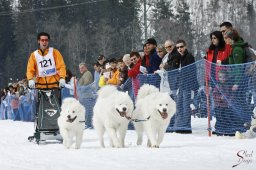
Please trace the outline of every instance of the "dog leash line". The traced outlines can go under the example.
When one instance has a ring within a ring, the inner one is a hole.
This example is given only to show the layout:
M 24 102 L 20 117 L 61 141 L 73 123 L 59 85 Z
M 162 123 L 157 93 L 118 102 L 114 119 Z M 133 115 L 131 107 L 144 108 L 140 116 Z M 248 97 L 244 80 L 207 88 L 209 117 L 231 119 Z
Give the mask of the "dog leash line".
M 150 116 L 145 119 L 131 119 L 131 121 L 138 122 L 146 121 L 150 119 Z

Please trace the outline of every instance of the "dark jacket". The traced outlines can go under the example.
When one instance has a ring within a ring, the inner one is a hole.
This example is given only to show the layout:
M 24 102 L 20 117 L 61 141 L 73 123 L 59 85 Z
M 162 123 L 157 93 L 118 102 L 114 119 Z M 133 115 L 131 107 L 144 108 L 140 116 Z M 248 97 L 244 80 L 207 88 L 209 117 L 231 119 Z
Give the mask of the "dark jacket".
M 176 48 L 176 46 L 170 54 L 169 52 L 167 63 L 164 67 L 165 70 L 168 71 L 179 68 L 180 56 L 180 55 L 177 50 Z
M 178 52 L 176 48 L 176 46 L 171 53 L 169 53 L 167 62 L 164 66 L 164 68 L 167 72 L 168 70 L 168 79 L 169 85 L 171 90 L 177 90 L 178 86 L 177 88 L 177 84 L 178 72 L 179 74 L 178 69 L 180 64 L 180 60 L 181 56 Z
M 146 59 L 146 57 L 143 58 L 142 63 L 141 65 L 147 68 L 147 69 L 148 74 L 150 74 L 154 73 L 154 71 L 158 70 L 162 60 L 157 54 L 156 49 L 154 49 L 150 52 L 149 59 L 149 63 L 146 62 L 147 57 Z
M 180 61 L 180 68 L 178 76 L 178 86 L 180 89 L 191 90 L 197 91 L 199 86 L 198 83 L 197 78 L 196 65 L 194 64 L 195 62 L 194 56 L 186 50 L 184 56 L 181 56 Z

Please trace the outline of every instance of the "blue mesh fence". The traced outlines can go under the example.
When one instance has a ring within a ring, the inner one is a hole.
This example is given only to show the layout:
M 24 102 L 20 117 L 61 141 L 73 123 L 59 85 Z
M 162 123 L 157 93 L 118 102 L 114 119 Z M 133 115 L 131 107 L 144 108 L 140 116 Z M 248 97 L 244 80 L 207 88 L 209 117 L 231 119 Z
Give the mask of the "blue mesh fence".
M 159 75 L 155 74 L 139 74 L 137 77 L 139 81 L 141 87 L 143 84 L 148 84 L 156 86 L 158 88 L 160 88 L 160 83 L 161 79 Z
M 135 101 L 135 96 L 133 86 L 132 80 L 133 79 L 129 78 L 118 88 L 122 91 L 127 91 L 129 95 L 133 101 L 134 103 Z
M 24 96 L 24 95 L 20 97 L 20 104 L 18 110 L 20 117 L 21 120 L 26 121 L 31 121 L 33 120 L 33 116 L 31 115 L 33 115 L 32 108 L 33 110 L 32 106 L 33 108 L 32 104 L 32 100 L 31 100 L 29 95 L 31 94 L 28 94 L 28 96 Z
M 89 84 L 91 85 L 83 86 L 77 86 L 77 92 L 79 100 L 80 103 L 85 106 L 86 110 L 86 120 L 85 124 L 87 128 L 92 128 L 92 124 L 93 108 L 95 104 L 97 96 L 96 91 L 93 84 Z
M 125 92 L 127 91 L 133 102 L 135 103 L 135 99 L 136 97 L 134 91 L 135 88 L 137 88 L 136 84 L 135 86 L 134 84 L 134 80 L 132 78 L 128 78 L 118 89 Z M 128 125 L 128 129 L 131 130 L 135 129 L 134 128 L 133 124 L 130 122 Z M 138 85 L 139 88 L 139 83 Z
M 200 60 L 193 64 L 182 68 L 166 72 L 171 93 L 171 97 L 176 101 L 177 107 L 177 111 L 170 124 L 169 128 L 175 131 L 178 130 L 194 130 L 191 118 L 208 118 L 212 121 L 210 126 L 208 128 L 207 119 L 204 119 L 205 123 L 205 127 L 199 127 L 206 130 L 210 128 L 220 135 L 234 135 L 235 131 L 240 131 L 244 132 L 246 130 L 243 124 L 251 120 L 252 111 L 255 106 L 256 72 L 256 64 L 251 63 L 238 65 L 217 65 L 213 63 L 210 63 L 204 60 Z M 146 83 L 160 88 L 161 78 L 158 74 L 153 74 L 145 75 L 141 74 L 136 77 L 140 86 Z M 131 83 L 126 89 L 134 90 Z M 209 104 L 207 104 L 207 96 L 209 99 Z M 223 75 L 225 80 L 220 80 Z
M 137 92 L 140 86 L 146 83 L 161 88 L 161 79 L 165 78 L 164 83 L 168 82 L 171 96 L 175 101 L 177 105 L 177 111 L 171 121 L 169 129 L 176 130 L 195 130 L 197 129 L 206 130 L 210 128 L 218 134 L 223 135 L 223 134 L 232 135 L 237 131 L 245 132 L 246 130 L 243 123 L 250 122 L 253 113 L 252 111 L 256 106 L 256 63 L 251 63 L 236 65 L 219 65 L 202 60 L 200 60 L 193 64 L 182 68 L 166 72 L 164 72 L 165 76 L 161 76 L 158 74 L 150 74 L 146 75 L 140 74 L 134 79 L 129 78 L 124 84 L 119 87 L 120 90 L 128 92 L 134 102 L 136 102 L 136 98 Z M 93 113 L 93 108 L 95 104 L 97 96 L 96 92 L 92 85 L 77 87 L 77 93 L 79 97 L 79 101 L 86 107 L 86 127 L 91 127 L 92 125 L 91 121 Z M 35 107 L 35 102 L 33 97 L 24 97 L 26 96 L 20 98 L 20 102 L 18 112 L 21 120 L 26 121 L 31 121 L 34 119 Z M 1 101 L 0 112 L 0 119 L 14 119 L 15 113 L 11 106 L 12 96 L 8 96 L 3 100 Z M 195 119 L 199 120 L 199 119 L 205 122 L 205 126 L 201 127 L 195 127 L 193 123 Z M 63 91 L 63 96 L 68 98 L 67 91 Z M 207 119 L 211 120 L 209 128 L 208 126 Z M 132 125 L 130 124 L 128 129 L 133 129 Z M 207 98 L 210 101 L 207 103 Z
M 249 97 L 252 92 L 249 83 L 254 73 L 250 73 L 250 68 L 255 66 L 251 63 L 232 65 L 219 65 L 212 63 L 206 62 L 206 78 L 210 91 L 210 96 L 213 101 L 211 104 L 213 105 L 216 122 L 214 126 L 216 133 L 221 135 L 224 134 L 231 135 L 238 131 L 245 132 L 246 130 L 243 124 L 250 121 L 252 116 L 251 97 Z

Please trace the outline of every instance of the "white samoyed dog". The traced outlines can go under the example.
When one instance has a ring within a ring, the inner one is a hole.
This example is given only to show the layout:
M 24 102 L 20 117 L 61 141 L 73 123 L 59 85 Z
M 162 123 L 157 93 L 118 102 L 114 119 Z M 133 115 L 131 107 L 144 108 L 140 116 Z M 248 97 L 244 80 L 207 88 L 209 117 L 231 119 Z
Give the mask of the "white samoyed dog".
M 61 108 L 60 116 L 58 119 L 58 124 L 61 136 L 63 137 L 63 143 L 66 148 L 70 148 L 73 143 L 73 138 L 75 138 L 75 148 L 78 149 L 82 146 L 81 145 L 83 138 L 83 132 L 85 125 L 85 113 L 86 111 L 83 105 L 81 105 L 79 101 L 74 98 L 67 98 L 63 100 Z
M 118 91 L 116 87 L 108 85 L 101 88 L 98 92 L 98 97 L 95 105 L 93 111 L 94 111 L 93 120 L 93 125 L 95 129 L 99 136 L 101 146 L 105 148 L 104 141 L 104 132 L 106 131 L 110 139 L 110 143 L 111 147 L 115 147 L 117 148 L 125 146 L 124 142 L 126 133 L 131 116 L 134 106 L 132 101 L 129 95 L 124 92 Z
M 138 137 L 137 141 L 137 145 L 141 145 L 143 140 L 143 132 L 145 131 L 147 138 L 148 136 L 148 141 L 147 146 L 150 147 L 159 147 L 159 146 L 163 140 L 166 130 L 169 124 L 171 118 L 176 111 L 176 104 L 170 96 L 166 93 L 159 92 L 159 89 L 152 85 L 145 84 L 139 89 L 135 109 L 132 115 L 133 124 L 134 124 Z

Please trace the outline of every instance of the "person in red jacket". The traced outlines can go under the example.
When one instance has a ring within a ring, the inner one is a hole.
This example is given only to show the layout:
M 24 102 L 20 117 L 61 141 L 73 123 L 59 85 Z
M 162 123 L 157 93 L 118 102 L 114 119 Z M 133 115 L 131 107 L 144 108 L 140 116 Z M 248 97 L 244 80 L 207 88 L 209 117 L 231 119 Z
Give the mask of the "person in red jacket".
M 131 52 L 130 56 L 131 60 L 132 61 L 134 65 L 133 66 L 129 71 L 128 69 L 128 76 L 132 78 L 134 78 L 140 73 L 141 59 L 140 54 L 137 52 Z
M 128 77 L 132 78 L 132 82 L 133 86 L 134 96 L 136 97 L 138 93 L 138 91 L 140 84 L 138 78 L 137 80 L 137 76 L 140 72 L 141 61 L 141 57 L 139 53 L 137 52 L 131 52 L 130 55 L 131 61 L 132 61 L 134 65 L 133 66 L 129 71 L 128 69 Z
M 210 34 L 211 44 L 208 49 L 207 51 L 206 60 L 210 62 L 206 62 L 206 81 L 210 82 L 209 83 L 209 87 L 214 87 L 215 82 L 218 80 L 218 71 L 223 67 L 220 65 L 227 64 L 228 64 L 228 58 L 230 55 L 232 50 L 230 45 L 226 44 L 225 43 L 222 33 L 219 31 L 215 31 Z

